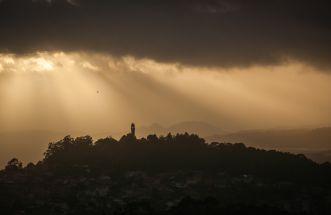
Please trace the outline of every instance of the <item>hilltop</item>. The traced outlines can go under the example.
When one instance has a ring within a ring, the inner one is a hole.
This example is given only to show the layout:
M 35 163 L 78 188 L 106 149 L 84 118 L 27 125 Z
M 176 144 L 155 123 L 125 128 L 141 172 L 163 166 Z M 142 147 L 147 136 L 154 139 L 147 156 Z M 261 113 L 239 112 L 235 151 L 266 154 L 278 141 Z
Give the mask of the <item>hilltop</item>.
M 330 210 L 331 187 L 329 182 L 331 178 L 331 167 L 330 163 L 318 164 L 301 154 L 297 155 L 270 150 L 264 150 L 246 146 L 242 143 L 222 143 L 214 142 L 208 145 L 205 140 L 194 134 L 182 134 L 162 136 L 152 135 L 139 139 L 131 132 L 118 140 L 110 137 L 103 138 L 95 141 L 89 136 L 75 138 L 67 136 L 60 140 L 49 144 L 42 160 L 35 164 L 30 163 L 25 166 L 17 159 L 10 160 L 5 169 L 0 172 L 0 208 L 6 214 L 79 214 L 83 213 L 94 214 L 181 214 L 185 213 L 198 214 L 241 214 L 248 211 L 258 214 L 327 214 Z

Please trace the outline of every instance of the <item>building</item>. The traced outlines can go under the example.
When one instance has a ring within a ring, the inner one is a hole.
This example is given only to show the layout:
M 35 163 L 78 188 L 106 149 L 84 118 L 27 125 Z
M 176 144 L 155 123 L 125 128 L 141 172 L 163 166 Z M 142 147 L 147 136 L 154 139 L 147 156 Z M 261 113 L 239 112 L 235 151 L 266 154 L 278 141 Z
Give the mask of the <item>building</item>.
M 135 136 L 135 125 L 133 122 L 131 125 L 131 134 L 134 138 Z

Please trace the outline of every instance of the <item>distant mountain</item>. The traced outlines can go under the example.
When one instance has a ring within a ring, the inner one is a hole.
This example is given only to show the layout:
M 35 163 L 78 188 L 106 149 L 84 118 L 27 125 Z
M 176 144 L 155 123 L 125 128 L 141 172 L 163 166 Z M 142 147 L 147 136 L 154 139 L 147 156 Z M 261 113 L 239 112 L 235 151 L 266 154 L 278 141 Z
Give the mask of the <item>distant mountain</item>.
M 242 142 L 247 145 L 260 148 L 273 149 L 298 153 L 304 153 L 309 157 L 315 160 L 320 161 L 331 161 L 331 127 L 323 127 L 325 128 L 309 129 L 305 129 L 261 130 L 242 131 L 229 134 L 219 135 L 212 135 L 204 138 L 209 142 L 214 142 L 212 141 L 221 142 Z
M 222 132 L 219 128 L 215 126 L 205 122 L 193 121 L 187 121 L 189 122 L 184 122 L 176 124 L 171 126 L 170 129 L 172 132 L 173 133 L 177 132 L 178 133 L 183 133 L 185 132 L 198 134 L 201 136 L 205 136 L 222 133 Z
M 153 134 L 151 133 L 156 134 L 165 134 L 167 131 L 167 129 L 161 125 L 157 123 L 155 123 L 149 126 L 146 126 L 138 127 L 136 133 L 137 131 L 138 136 L 146 136 L 146 134 Z
M 165 135 L 169 133 L 175 134 L 178 133 L 186 133 L 184 132 L 198 134 L 203 137 L 208 136 L 221 134 L 223 133 L 222 129 L 219 128 L 211 124 L 205 122 L 199 121 L 184 121 L 186 122 L 181 122 L 170 126 L 168 127 L 164 127 L 158 124 L 153 124 L 150 126 L 141 127 L 137 129 L 138 135 L 141 136 L 145 136 L 149 134 L 154 133 L 160 135 Z

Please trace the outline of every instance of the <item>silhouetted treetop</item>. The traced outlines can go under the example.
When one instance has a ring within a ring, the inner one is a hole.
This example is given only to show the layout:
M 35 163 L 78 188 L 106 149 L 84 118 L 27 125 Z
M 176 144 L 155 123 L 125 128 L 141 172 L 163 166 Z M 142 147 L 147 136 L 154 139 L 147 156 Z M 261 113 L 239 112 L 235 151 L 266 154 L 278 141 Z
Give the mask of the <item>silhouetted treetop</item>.
M 15 171 L 20 170 L 24 167 L 23 166 L 22 162 L 17 159 L 18 158 L 14 158 L 9 161 L 8 162 L 5 168 L 6 171 Z
M 86 136 L 74 138 L 69 135 L 56 142 L 50 143 L 44 157 L 42 164 L 51 168 L 55 167 L 58 169 L 69 169 L 80 166 L 88 166 L 92 169 L 106 170 L 112 172 L 119 172 L 137 170 L 156 172 L 182 170 L 192 170 L 216 172 L 227 172 L 230 174 L 251 174 L 263 177 L 280 180 L 287 180 L 300 182 L 317 182 L 326 183 L 328 179 L 331 179 L 331 166 L 326 164 L 320 165 L 307 158 L 303 155 L 296 155 L 289 153 L 284 153 L 273 150 L 269 151 L 248 147 L 241 143 L 229 144 L 231 143 L 220 143 L 214 142 L 209 144 L 197 135 L 187 133 L 174 135 L 170 134 L 165 136 L 149 135 L 145 138 L 138 138 L 130 133 L 124 136 L 118 141 L 111 137 L 100 139 L 94 142 L 90 136 Z
M 145 138 L 137 138 L 132 131 L 118 140 L 111 137 L 102 138 L 94 142 L 90 136 L 76 137 L 66 136 L 61 140 L 49 144 L 43 159 L 36 164 L 30 163 L 24 168 L 21 162 L 15 158 L 9 161 L 4 171 L 0 171 L 0 208 L 6 208 L 5 214 L 18 214 L 10 211 L 21 212 L 23 208 L 28 215 L 29 211 L 40 211 L 33 214 L 51 214 L 58 211 L 68 211 L 60 214 L 84 214 L 85 210 L 94 214 L 158 214 L 154 211 L 156 207 L 161 214 L 226 214 L 306 214 L 307 205 L 311 205 L 311 211 L 318 211 L 312 214 L 329 214 L 331 169 L 331 163 L 318 164 L 300 154 L 296 155 L 272 150 L 264 150 L 246 146 L 242 143 L 207 143 L 197 135 L 187 133 L 174 135 L 170 134 L 165 136 L 149 135 Z M 159 210 L 159 205 L 163 205 L 163 210 Z M 307 203 L 307 198 L 312 201 Z M 261 202 L 268 203 L 264 206 Z M 152 202 L 155 207 L 150 206 Z M 296 208 L 300 209 L 297 213 Z
M 119 143 L 118 142 L 117 140 L 111 137 L 105 137 L 107 138 L 102 138 L 98 140 L 95 142 L 95 146 L 105 146 L 115 144 Z

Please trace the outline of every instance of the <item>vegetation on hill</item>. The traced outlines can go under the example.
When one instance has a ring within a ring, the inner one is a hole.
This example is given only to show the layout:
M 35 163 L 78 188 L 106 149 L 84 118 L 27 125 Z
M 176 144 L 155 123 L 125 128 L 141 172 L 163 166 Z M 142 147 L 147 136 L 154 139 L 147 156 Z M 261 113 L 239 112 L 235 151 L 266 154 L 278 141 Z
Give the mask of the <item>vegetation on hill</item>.
M 269 151 L 248 147 L 241 143 L 219 143 L 215 142 L 208 144 L 198 135 L 182 134 L 162 136 L 150 135 L 145 138 L 138 139 L 132 134 L 125 135 L 119 141 L 109 137 L 95 141 L 89 136 L 73 138 L 68 135 L 61 140 L 49 144 L 43 159 L 36 164 L 30 163 L 24 167 L 22 163 L 16 158 L 10 160 L 4 170 L 0 171 L 0 207 L 7 214 L 80 214 L 84 213 L 93 214 L 182 214 L 186 213 L 195 214 L 242 214 L 247 211 L 257 214 L 326 214 L 330 211 L 331 195 L 330 181 L 331 177 L 331 167 L 330 163 L 318 164 L 302 155 L 297 155 L 274 151 Z
M 277 180 L 285 180 L 294 181 L 298 183 L 320 183 L 328 185 L 331 178 L 331 165 L 328 163 L 322 164 L 318 164 L 307 158 L 301 154 L 297 155 L 274 151 L 269 151 L 248 147 L 241 143 L 232 144 L 214 142 L 208 145 L 203 139 L 196 135 L 186 134 L 169 135 L 159 137 L 155 135 L 149 135 L 147 138 L 137 139 L 133 135 L 129 134 L 124 136 L 118 141 L 110 137 L 100 139 L 93 143 L 93 139 L 89 136 L 73 138 L 69 136 L 64 137 L 64 139 L 53 143 L 50 143 L 43 160 L 40 164 L 61 171 L 67 171 L 71 172 L 72 168 L 83 166 L 89 166 L 93 170 L 107 171 L 112 173 L 139 170 L 139 171 L 156 172 L 183 170 L 195 170 L 213 172 L 218 172 L 223 171 L 233 175 L 250 174 Z

